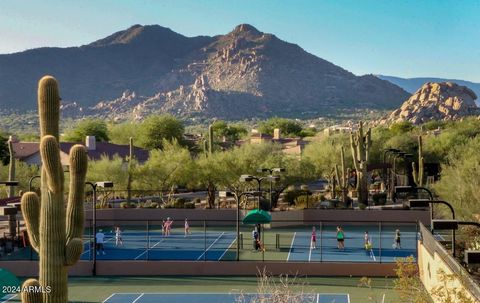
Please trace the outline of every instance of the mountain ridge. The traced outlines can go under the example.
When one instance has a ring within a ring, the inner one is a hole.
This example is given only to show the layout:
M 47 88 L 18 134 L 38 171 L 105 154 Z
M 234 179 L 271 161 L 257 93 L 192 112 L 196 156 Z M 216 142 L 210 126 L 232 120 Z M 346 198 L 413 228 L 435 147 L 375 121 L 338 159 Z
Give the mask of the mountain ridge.
M 97 115 L 108 118 L 111 112 L 115 112 L 114 119 L 125 119 L 133 114 L 138 120 L 150 114 L 167 112 L 180 116 L 199 116 L 233 118 L 294 114 L 300 110 L 318 112 L 334 107 L 347 108 L 353 107 L 392 108 L 400 104 L 409 96 L 404 90 L 393 84 L 370 75 L 358 76 L 334 64 L 305 51 L 298 45 L 283 41 L 273 34 L 265 33 L 248 24 L 241 24 L 225 35 L 187 37 L 159 25 L 141 25 L 137 24 L 81 47 L 35 49 L 24 52 L 0 56 L 0 107 L 5 108 L 14 101 L 20 109 L 30 110 L 36 106 L 36 83 L 43 74 L 51 74 L 59 80 L 63 99 L 77 105 L 66 106 L 73 115 L 77 107 L 79 115 Z M 239 110 L 232 111 L 232 106 Z

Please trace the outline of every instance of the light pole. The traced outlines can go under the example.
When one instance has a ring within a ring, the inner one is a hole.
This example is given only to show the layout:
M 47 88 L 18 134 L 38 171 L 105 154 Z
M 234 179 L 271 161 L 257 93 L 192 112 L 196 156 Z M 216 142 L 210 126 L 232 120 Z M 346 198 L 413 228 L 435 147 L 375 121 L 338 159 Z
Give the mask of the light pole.
M 241 175 L 239 179 L 240 182 L 249 182 L 254 180 L 257 182 L 258 186 L 258 192 L 261 192 L 261 182 L 264 180 L 270 180 L 270 182 L 279 180 L 279 177 L 277 176 L 271 176 L 271 175 L 264 177 L 259 177 L 251 175 L 249 175 L 243 174 L 245 175 Z M 257 209 L 260 209 L 260 194 L 258 197 L 258 202 Z
M 93 193 L 93 224 L 92 229 L 94 242 L 93 251 L 93 268 L 92 270 L 93 276 L 96 276 L 96 255 L 97 251 L 96 250 L 97 246 L 96 239 L 96 202 L 97 198 L 96 195 L 96 191 L 97 187 L 108 188 L 114 187 L 113 186 L 113 182 L 111 181 L 104 181 L 100 182 L 91 183 L 93 182 L 85 182 L 92 187 Z
M 239 195 L 235 192 L 231 191 L 219 191 L 219 197 L 225 198 L 230 197 L 234 197 L 237 205 L 236 222 L 236 232 L 237 236 L 236 237 L 237 241 L 236 250 L 236 261 L 239 261 L 240 245 L 240 231 L 239 227 L 240 213 L 240 198 L 245 195 L 245 196 L 249 195 L 250 196 L 260 196 L 262 193 L 259 191 L 250 191 L 244 192 Z
M 453 206 L 449 203 L 445 201 L 441 200 L 416 199 L 413 199 L 409 200 L 409 206 L 410 208 L 421 207 L 428 207 L 433 208 L 432 204 L 443 204 L 449 207 L 450 210 L 452 214 L 452 219 L 455 220 L 455 212 Z M 455 229 L 452 229 L 452 254 L 454 258 L 455 256 Z M 431 213 L 431 217 L 430 219 L 432 223 L 434 219 L 433 216 L 433 212 L 429 212 Z M 433 227 L 433 223 L 431 229 L 433 234 L 434 231 Z
M 32 184 L 34 179 L 42 177 L 39 175 L 34 175 L 36 176 L 32 176 L 29 180 L 29 184 L 28 182 L 29 187 L 29 191 L 32 191 Z
M 270 211 L 272 208 L 272 196 L 273 188 L 272 190 L 273 185 L 273 181 L 277 181 L 281 178 L 277 176 L 273 176 L 274 171 L 275 172 L 280 172 L 278 173 L 284 172 L 287 170 L 284 168 L 277 167 L 275 168 L 261 168 L 257 169 L 257 172 L 267 172 L 269 173 L 270 181 L 270 194 L 269 192 Z

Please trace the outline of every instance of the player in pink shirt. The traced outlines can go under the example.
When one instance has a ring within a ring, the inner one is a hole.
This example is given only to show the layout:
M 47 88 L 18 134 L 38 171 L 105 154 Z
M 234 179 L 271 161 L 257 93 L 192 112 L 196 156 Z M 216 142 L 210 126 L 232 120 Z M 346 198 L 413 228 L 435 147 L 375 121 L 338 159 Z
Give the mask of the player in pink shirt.
M 171 229 L 173 222 L 170 217 L 168 217 L 164 224 L 165 234 L 165 236 L 169 236 L 170 234 Z
M 311 239 L 311 243 L 310 248 L 312 249 L 316 249 L 316 230 L 314 225 L 312 228 Z

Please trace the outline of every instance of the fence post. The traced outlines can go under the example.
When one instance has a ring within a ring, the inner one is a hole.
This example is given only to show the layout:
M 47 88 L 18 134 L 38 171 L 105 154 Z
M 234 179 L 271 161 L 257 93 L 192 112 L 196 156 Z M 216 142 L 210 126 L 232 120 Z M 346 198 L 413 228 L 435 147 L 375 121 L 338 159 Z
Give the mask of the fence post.
M 203 256 L 204 261 L 206 261 L 207 245 L 207 238 L 206 233 L 207 235 L 206 224 L 206 220 L 203 221 L 204 225 L 204 252 L 203 254 L 204 258 Z
M 146 233 L 147 239 L 147 243 L 146 258 L 147 262 L 149 260 L 149 256 L 150 242 L 150 234 L 149 236 L 150 231 L 150 227 L 149 220 L 147 220 Z
M 320 222 L 320 262 L 324 261 L 323 260 L 322 257 L 323 259 L 323 222 Z
M 379 262 L 382 263 L 382 222 L 379 222 Z

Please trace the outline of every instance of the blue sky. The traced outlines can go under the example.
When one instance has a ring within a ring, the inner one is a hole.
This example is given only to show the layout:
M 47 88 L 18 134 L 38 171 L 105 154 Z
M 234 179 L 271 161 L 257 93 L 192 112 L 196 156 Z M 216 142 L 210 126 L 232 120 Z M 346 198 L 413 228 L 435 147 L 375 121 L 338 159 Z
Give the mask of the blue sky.
M 79 1 L 63 0 L 36 1 L 32 0 L 1 0 L 0 5 L 0 53 L 10 53 L 43 46 L 77 46 L 89 43 L 135 24 L 159 24 L 187 36 L 225 34 L 241 23 L 250 23 L 263 32 L 273 33 L 282 39 L 299 45 L 307 51 L 338 65 L 358 75 L 369 73 L 409 77 L 431 76 L 461 79 L 480 82 L 480 0 L 451 1 L 439 0 L 394 1 L 390 0 L 333 0 L 329 1 L 251 0 L 158 0 L 154 1 L 140 0 L 83 0 Z

